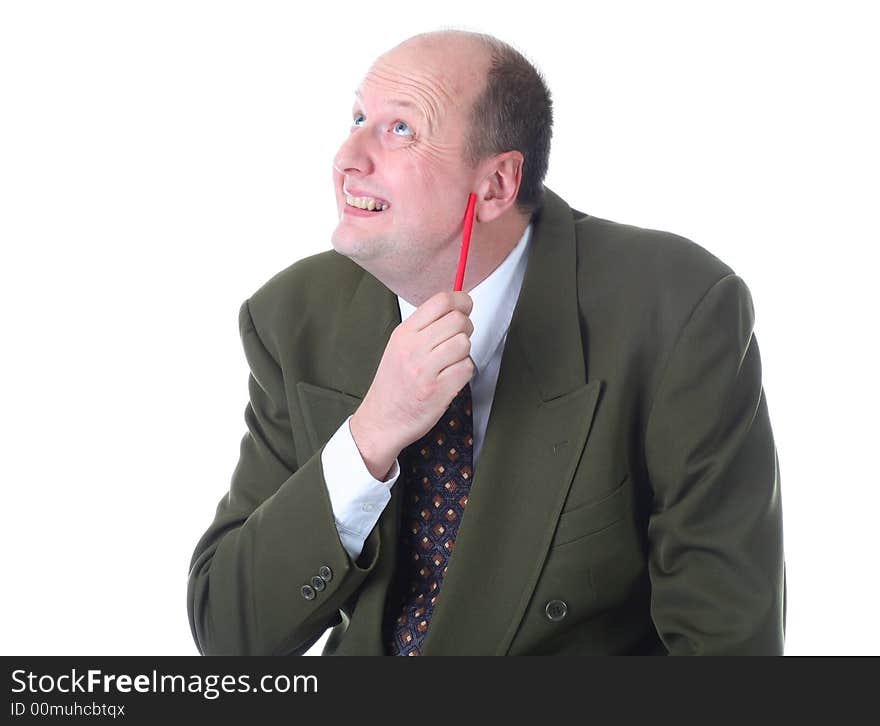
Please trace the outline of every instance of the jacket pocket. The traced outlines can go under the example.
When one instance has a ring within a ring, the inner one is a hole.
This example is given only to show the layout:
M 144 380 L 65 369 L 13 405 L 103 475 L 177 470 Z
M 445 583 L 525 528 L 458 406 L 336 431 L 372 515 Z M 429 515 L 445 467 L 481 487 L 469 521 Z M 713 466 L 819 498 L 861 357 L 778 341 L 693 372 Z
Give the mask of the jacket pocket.
M 555 536 L 551 543 L 551 547 L 556 547 L 599 532 L 622 519 L 627 513 L 629 504 L 626 485 L 629 477 L 628 472 L 614 490 L 595 501 L 586 503 L 561 514 L 558 523 Z

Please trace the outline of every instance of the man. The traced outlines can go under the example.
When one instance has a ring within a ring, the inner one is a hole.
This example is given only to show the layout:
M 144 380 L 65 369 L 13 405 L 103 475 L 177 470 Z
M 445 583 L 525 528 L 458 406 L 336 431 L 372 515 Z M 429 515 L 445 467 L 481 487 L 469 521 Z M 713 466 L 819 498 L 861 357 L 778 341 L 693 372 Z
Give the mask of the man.
M 781 654 L 784 640 L 785 592 L 779 467 L 763 389 L 751 294 L 731 268 L 694 242 L 670 233 L 617 223 L 579 212 L 544 185 L 552 125 L 551 98 L 539 73 L 517 51 L 489 36 L 443 30 L 413 37 L 377 59 L 357 89 L 350 133 L 335 156 L 333 180 L 339 214 L 332 250 L 305 258 L 272 277 L 240 306 L 240 331 L 251 372 L 240 458 L 213 522 L 195 547 L 189 575 L 188 610 L 194 640 L 203 654 L 302 654 L 332 626 L 324 655 L 557 654 Z M 463 292 L 452 292 L 464 210 L 470 191 L 476 195 L 475 217 Z

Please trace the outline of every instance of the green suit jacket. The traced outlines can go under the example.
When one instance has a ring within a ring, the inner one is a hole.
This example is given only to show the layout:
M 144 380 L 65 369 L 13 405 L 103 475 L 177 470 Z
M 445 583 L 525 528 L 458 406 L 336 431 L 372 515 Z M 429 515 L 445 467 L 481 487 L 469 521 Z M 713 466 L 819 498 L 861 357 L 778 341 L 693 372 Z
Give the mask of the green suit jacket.
M 468 504 L 421 654 L 782 654 L 785 622 L 785 580 L 779 467 L 762 382 L 751 295 L 744 281 L 706 249 L 681 236 L 605 220 L 577 211 L 547 187 L 545 203 L 536 217 L 526 273 L 509 329 L 484 443 L 474 472 Z M 331 627 L 324 655 L 383 655 L 382 615 L 394 568 L 402 480 L 354 562 L 339 540 L 320 459 L 325 443 L 365 396 L 400 312 L 395 294 L 349 259 L 331 250 L 302 259 L 273 276 L 241 305 L 239 324 L 250 373 L 245 432 L 229 490 L 192 555 L 188 581 L 188 613 L 193 637 L 201 654 L 302 654 Z M 309 600 L 301 589 L 315 580 L 322 588 Z

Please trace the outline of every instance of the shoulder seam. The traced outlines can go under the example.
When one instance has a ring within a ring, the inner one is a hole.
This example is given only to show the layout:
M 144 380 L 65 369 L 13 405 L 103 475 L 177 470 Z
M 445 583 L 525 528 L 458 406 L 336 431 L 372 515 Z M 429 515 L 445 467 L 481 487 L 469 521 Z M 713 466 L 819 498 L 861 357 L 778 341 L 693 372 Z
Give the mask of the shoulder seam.
M 710 285 L 697 301 L 686 319 L 677 332 L 675 340 L 670 348 L 657 383 L 651 397 L 651 402 L 646 419 L 645 430 L 646 436 L 649 427 L 657 395 L 664 381 L 675 352 L 684 332 L 687 328 L 712 291 L 727 279 L 739 276 L 734 272 L 724 273 L 723 276 Z

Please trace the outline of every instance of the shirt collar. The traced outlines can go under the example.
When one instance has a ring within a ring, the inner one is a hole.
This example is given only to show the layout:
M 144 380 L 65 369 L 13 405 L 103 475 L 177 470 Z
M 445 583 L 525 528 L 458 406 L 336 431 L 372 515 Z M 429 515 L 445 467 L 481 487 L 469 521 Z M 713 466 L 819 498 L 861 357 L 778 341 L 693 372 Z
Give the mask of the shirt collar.
M 468 293 L 473 300 L 473 307 L 470 318 L 475 328 L 471 336 L 471 355 L 475 368 L 474 375 L 478 375 L 484 368 L 506 335 L 519 294 L 528 257 L 527 253 L 531 239 L 532 223 L 529 223 L 518 242 L 503 261 L 483 280 Z M 397 295 L 402 321 L 408 318 L 417 308 Z

